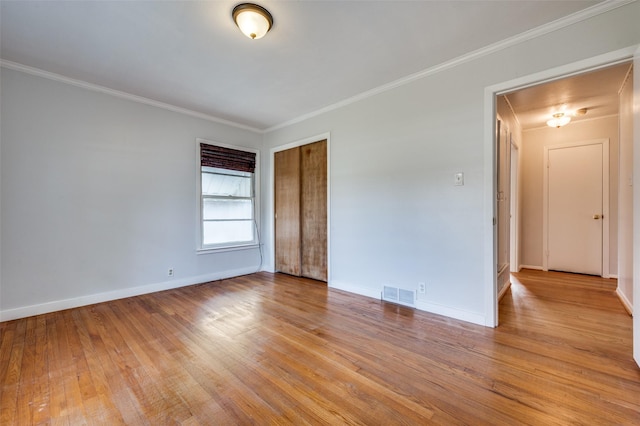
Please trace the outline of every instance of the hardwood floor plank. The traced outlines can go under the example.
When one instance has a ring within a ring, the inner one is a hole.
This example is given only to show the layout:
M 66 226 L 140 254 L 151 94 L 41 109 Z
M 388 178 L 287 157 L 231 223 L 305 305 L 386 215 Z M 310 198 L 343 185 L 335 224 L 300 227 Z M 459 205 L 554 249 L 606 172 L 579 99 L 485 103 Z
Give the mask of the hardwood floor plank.
M 381 417 L 386 418 L 396 417 L 410 420 L 417 411 L 421 420 L 430 418 L 434 412 L 406 398 L 397 398 L 395 393 L 359 373 L 359 367 L 352 363 L 330 346 L 324 347 L 313 341 L 313 336 L 297 336 L 294 329 L 283 329 L 282 334 L 276 330 L 274 334 L 287 336 L 285 340 L 279 343 L 276 348 L 282 348 L 275 358 L 279 360 L 290 358 L 287 354 L 291 354 L 298 360 L 304 360 L 306 364 L 314 366 L 313 372 L 296 363 L 287 364 L 289 371 L 296 371 L 300 373 L 296 378 L 296 382 L 306 382 L 305 378 L 312 374 L 313 380 L 308 385 L 311 389 L 321 383 L 326 391 L 332 393 L 335 401 L 351 401 L 350 413 L 359 413 L 359 418 L 367 423 Z M 338 376 L 336 372 L 343 372 Z
M 50 380 L 37 380 L 41 377 L 48 377 L 48 373 L 50 369 L 49 363 L 48 340 L 46 324 L 47 322 L 47 316 L 36 316 L 35 336 L 34 370 L 33 370 L 35 386 L 33 388 L 33 393 L 31 397 L 31 410 L 33 413 L 33 424 L 43 424 L 47 422 L 50 417 L 49 409 L 50 405 Z
M 16 339 L 16 333 L 19 333 L 18 326 L 25 326 L 26 322 L 4 322 L 0 324 L 1 337 L 0 346 L 0 382 L 2 385 L 0 388 L 0 424 L 7 424 L 15 418 L 15 406 L 17 395 L 17 384 L 20 378 L 19 364 L 21 360 L 17 361 L 15 357 L 14 346 Z M 24 341 L 22 337 L 18 334 L 17 341 Z
M 59 380 L 62 382 L 64 389 L 65 402 L 63 414 L 67 416 L 71 424 L 82 424 L 87 416 L 84 406 L 83 393 L 83 387 L 86 391 L 88 385 L 87 380 L 88 370 L 85 355 L 79 339 L 77 323 L 74 317 L 78 315 L 78 311 L 74 310 L 62 311 L 62 334 L 63 340 L 58 343 L 58 349 L 61 357 L 60 362 L 63 368 L 59 375 Z M 95 393 L 91 392 L 86 395 L 91 398 Z
M 259 399 L 255 396 L 252 388 L 247 386 L 236 376 L 230 376 L 226 374 L 229 368 L 237 368 L 240 364 L 235 356 L 220 356 L 220 351 L 224 349 L 225 341 L 211 340 L 211 336 L 206 333 L 201 337 L 200 333 L 192 334 L 189 330 L 191 326 L 189 322 L 181 323 L 178 317 L 169 317 L 159 316 L 156 320 L 159 326 L 164 326 L 166 336 L 175 336 L 179 338 L 175 343 L 176 350 L 188 349 L 187 356 L 186 368 L 191 367 L 191 362 L 196 362 L 205 359 L 212 363 L 206 368 L 202 367 L 200 371 L 191 373 L 192 377 L 198 381 L 200 386 L 217 396 L 221 401 L 220 405 L 223 410 L 228 411 L 233 415 L 248 421 L 258 414 L 269 418 L 274 415 L 270 409 L 255 405 L 254 400 Z M 198 379 L 202 377 L 204 372 L 212 382 L 200 381 Z M 210 373 L 219 373 L 212 377 Z M 174 309 L 178 305 L 174 302 Z
M 493 425 L 640 424 L 640 370 L 632 359 L 632 323 L 615 294 L 615 280 L 552 272 L 524 271 L 512 277 L 512 286 L 500 303 L 500 327 L 491 329 L 332 289 L 318 282 L 279 274 L 261 273 L 7 322 L 0 323 L 0 425 L 56 424 L 161 425 L 315 424 L 391 425 L 442 424 Z
M 97 326 L 102 320 L 97 313 L 95 307 L 74 311 L 74 318 L 79 341 L 86 354 L 87 367 L 91 374 L 91 382 L 96 395 L 83 403 L 83 409 L 87 412 L 87 416 L 92 419 L 98 418 L 105 423 L 114 424 L 125 424 L 125 421 L 110 395 L 111 391 L 107 377 L 111 363 L 108 353 Z
M 17 413 L 17 418 L 28 418 L 31 424 L 39 424 L 41 421 L 40 412 L 48 407 L 49 399 L 48 365 L 43 354 L 46 345 L 46 341 L 43 337 L 43 333 L 42 326 L 45 319 L 41 316 L 28 318 L 27 327 L 24 353 L 23 353 L 21 374 L 27 379 L 25 387 L 21 382 L 18 398 Z M 43 381 L 38 379 L 44 377 Z

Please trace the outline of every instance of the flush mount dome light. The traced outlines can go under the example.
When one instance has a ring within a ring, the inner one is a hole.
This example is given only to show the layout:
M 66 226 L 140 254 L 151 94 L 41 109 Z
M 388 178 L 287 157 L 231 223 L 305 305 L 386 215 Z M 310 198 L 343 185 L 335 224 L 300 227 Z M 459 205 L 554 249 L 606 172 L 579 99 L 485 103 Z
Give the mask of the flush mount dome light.
M 554 127 L 559 128 L 567 124 L 571 121 L 571 117 L 567 115 L 566 116 L 563 112 L 560 112 L 553 114 L 553 118 L 547 121 L 546 124 L 550 127 Z
M 271 14 L 264 8 L 258 5 L 250 3 L 242 3 L 234 7 L 232 14 L 235 23 L 246 36 L 252 39 L 260 39 L 270 30 L 273 24 L 273 19 Z

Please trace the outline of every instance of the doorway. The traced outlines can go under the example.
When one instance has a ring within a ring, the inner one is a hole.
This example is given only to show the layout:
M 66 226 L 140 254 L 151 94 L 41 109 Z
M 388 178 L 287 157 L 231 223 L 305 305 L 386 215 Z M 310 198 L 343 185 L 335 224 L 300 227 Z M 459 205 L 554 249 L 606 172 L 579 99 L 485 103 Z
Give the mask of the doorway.
M 275 271 L 328 282 L 328 192 L 328 170 L 327 139 L 318 141 L 303 144 L 274 152 L 274 221 Z
M 554 78 L 550 70 L 547 74 L 549 75 L 547 82 L 540 82 L 540 75 L 530 83 L 520 79 L 510 87 L 506 83 L 498 90 L 492 90 L 495 97 L 491 104 L 491 110 L 495 113 L 499 111 L 501 98 L 508 96 L 510 99 L 506 101 L 508 111 L 518 118 L 508 123 L 515 129 L 514 134 L 521 143 L 518 151 L 512 151 L 513 160 L 529 155 L 533 151 L 537 151 L 539 166 L 533 168 L 522 161 L 510 164 L 514 172 L 510 174 L 512 188 L 520 188 L 521 196 L 520 200 L 511 200 L 511 208 L 516 210 L 510 218 L 512 225 L 509 230 L 518 233 L 519 243 L 511 243 L 510 254 L 512 270 L 516 271 L 521 267 L 533 267 L 533 269 L 546 269 L 543 259 L 546 247 L 543 254 L 542 227 L 543 211 L 542 207 L 543 167 L 543 147 L 548 145 L 557 147 L 568 142 L 583 141 L 590 138 L 584 134 L 580 135 L 578 129 L 588 127 L 584 122 L 609 117 L 610 123 L 614 123 L 615 129 L 612 133 L 618 133 L 617 117 L 619 104 L 619 89 L 629 71 L 631 64 L 629 56 L 614 63 L 595 64 L 588 70 L 581 69 L 579 73 L 566 75 L 566 69 L 563 69 L 564 77 Z M 597 96 L 589 91 L 593 88 L 600 88 L 607 80 L 614 81 L 612 95 L 615 100 L 609 102 L 616 111 L 605 114 L 597 109 L 603 106 L 603 102 L 589 102 L 586 106 L 589 112 L 585 118 L 583 110 L 582 116 L 575 115 L 571 124 L 565 127 L 572 130 L 550 128 L 539 112 L 551 115 L 554 106 L 567 109 L 572 106 L 567 100 L 576 101 L 577 97 L 586 94 L 592 96 Z M 500 248 L 500 233 L 501 227 L 498 220 L 500 200 L 497 178 L 501 171 L 499 163 L 494 163 L 493 167 L 493 217 L 496 222 L 490 231 L 494 242 L 494 257 L 493 268 L 495 272 L 496 265 L 503 248 Z M 497 303 L 501 280 L 495 275 L 490 278 L 492 282 L 492 300 L 488 301 L 496 315 L 488 320 L 494 319 L 493 326 L 497 325 L 498 319 Z M 617 212 L 611 210 L 611 216 L 605 212 L 606 206 L 599 211 L 590 213 L 589 220 L 603 222 L 600 226 L 608 229 L 607 220 L 617 218 Z M 525 203 L 527 194 L 531 189 L 531 173 L 539 175 L 538 190 L 540 194 L 534 202 Z M 572 97 L 572 93 L 567 93 L 567 88 L 576 83 L 571 79 L 585 79 L 591 83 L 584 86 L 589 90 L 580 90 Z M 603 233 L 603 251 L 600 274 L 607 275 L 609 252 Z M 618 235 L 615 222 L 611 224 L 611 259 L 615 260 L 617 244 L 615 240 Z M 527 238 L 531 232 L 531 216 L 540 223 L 533 231 L 537 236 L 537 242 Z M 498 146 L 495 139 L 497 128 L 491 131 L 494 136 L 491 149 L 493 153 L 492 157 L 496 162 Z M 541 137 L 533 144 L 525 145 L 530 139 L 530 133 L 544 134 L 545 138 Z M 530 89 L 547 88 L 544 96 L 533 97 Z M 611 194 L 617 194 L 617 174 L 611 182 Z M 617 138 L 616 143 L 612 148 L 611 165 L 617 158 Z M 513 100 L 512 95 L 522 92 L 522 98 Z M 537 125 L 531 125 L 532 117 L 538 120 Z M 617 205 L 617 201 L 613 195 L 610 203 Z M 530 255 L 534 251 L 538 257 L 532 260 Z M 533 104 L 523 106 L 523 99 Z M 605 182 L 603 191 L 609 188 Z M 603 136 L 595 135 L 591 139 Z M 571 133 L 570 139 L 565 137 Z M 563 90 L 557 90 L 561 85 Z M 594 215 L 599 218 L 593 220 Z M 573 125 L 581 121 L 579 125 Z M 487 286 L 489 278 L 487 274 Z
M 626 77 L 630 84 L 626 96 L 619 96 L 620 100 L 625 98 L 631 107 L 626 107 L 631 110 L 619 117 L 627 118 L 627 125 L 619 128 L 628 137 L 629 149 L 633 148 L 636 153 L 640 150 L 640 122 L 631 109 L 640 102 L 638 87 L 640 83 L 640 45 L 635 45 L 550 69 L 534 74 L 489 86 L 485 88 L 484 104 L 485 118 L 484 142 L 485 198 L 484 219 L 485 265 L 484 274 L 485 296 L 485 325 L 491 327 L 498 326 L 497 278 L 496 269 L 497 241 L 495 217 L 496 208 L 495 191 L 496 187 L 495 138 L 496 97 L 506 93 L 534 85 L 557 80 L 589 71 L 602 69 L 613 65 L 626 63 L 632 65 Z M 633 264 L 637 265 L 640 254 L 638 244 L 640 232 L 639 225 L 640 211 L 628 211 L 628 228 L 620 234 L 625 232 L 633 235 L 633 242 L 629 246 L 634 253 L 624 253 L 625 256 L 634 259 Z M 632 281 L 628 288 L 636 307 L 640 307 L 640 271 L 635 267 L 628 279 Z M 633 315 L 633 356 L 637 364 L 640 365 L 640 315 Z M 637 199 L 640 194 L 636 178 L 632 177 L 633 167 L 638 165 L 638 156 L 634 154 L 634 159 L 630 161 L 628 173 L 629 186 L 634 183 L 632 191 L 627 191 Z M 617 292 L 621 290 L 619 278 Z

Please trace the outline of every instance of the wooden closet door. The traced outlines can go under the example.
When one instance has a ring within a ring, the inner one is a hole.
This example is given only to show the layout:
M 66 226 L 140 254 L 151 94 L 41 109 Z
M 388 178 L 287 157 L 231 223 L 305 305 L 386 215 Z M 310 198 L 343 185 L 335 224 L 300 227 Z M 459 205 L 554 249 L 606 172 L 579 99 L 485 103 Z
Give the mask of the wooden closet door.
M 297 276 L 301 276 L 301 265 L 300 192 L 300 148 L 296 147 L 285 151 L 276 152 L 274 157 L 275 203 L 275 267 L 277 271 Z
M 327 281 L 327 141 L 321 141 L 302 146 L 300 154 L 301 190 L 300 196 L 301 202 L 301 275 L 318 280 Z

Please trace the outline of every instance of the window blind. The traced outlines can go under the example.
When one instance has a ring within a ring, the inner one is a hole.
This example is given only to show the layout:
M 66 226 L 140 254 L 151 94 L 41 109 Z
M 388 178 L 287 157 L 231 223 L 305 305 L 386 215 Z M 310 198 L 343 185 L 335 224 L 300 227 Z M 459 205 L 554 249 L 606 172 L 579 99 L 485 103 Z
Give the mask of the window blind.
M 200 148 L 201 166 L 211 167 L 254 173 L 256 164 L 256 154 L 251 152 L 244 151 L 218 146 L 201 143 Z

